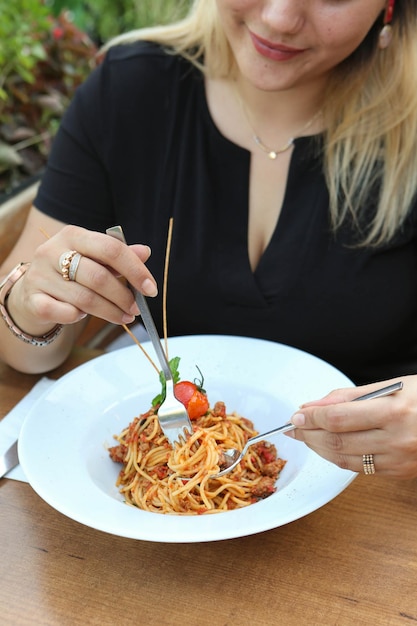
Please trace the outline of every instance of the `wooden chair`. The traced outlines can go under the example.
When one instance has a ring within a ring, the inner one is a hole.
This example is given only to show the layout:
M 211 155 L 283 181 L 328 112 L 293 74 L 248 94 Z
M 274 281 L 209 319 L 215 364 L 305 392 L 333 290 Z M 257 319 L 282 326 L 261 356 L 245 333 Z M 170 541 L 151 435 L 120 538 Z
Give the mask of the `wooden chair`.
M 39 183 L 35 183 L 0 205 L 0 265 L 8 255 L 21 232 L 26 221 L 28 213 L 36 193 Z

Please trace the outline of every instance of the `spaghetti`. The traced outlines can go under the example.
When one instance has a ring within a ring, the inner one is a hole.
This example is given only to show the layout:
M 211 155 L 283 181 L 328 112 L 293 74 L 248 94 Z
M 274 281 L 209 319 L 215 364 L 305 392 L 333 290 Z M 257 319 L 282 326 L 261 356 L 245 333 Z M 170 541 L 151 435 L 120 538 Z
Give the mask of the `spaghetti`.
M 249 448 L 240 464 L 230 473 L 219 478 L 212 478 L 219 470 L 222 463 L 222 451 L 232 447 L 242 449 L 248 439 L 257 434 L 249 420 L 235 413 L 227 414 L 225 404 L 218 401 L 205 415 L 192 421 L 194 431 L 183 445 L 176 444 L 173 449 L 160 429 L 156 406 L 136 418 L 115 438 L 119 444 L 109 449 L 111 460 L 124 464 L 116 482 L 127 503 L 147 511 L 166 514 L 193 515 L 220 512 L 247 506 L 276 492 L 275 483 L 286 461 L 278 458 L 275 446 L 264 440 Z

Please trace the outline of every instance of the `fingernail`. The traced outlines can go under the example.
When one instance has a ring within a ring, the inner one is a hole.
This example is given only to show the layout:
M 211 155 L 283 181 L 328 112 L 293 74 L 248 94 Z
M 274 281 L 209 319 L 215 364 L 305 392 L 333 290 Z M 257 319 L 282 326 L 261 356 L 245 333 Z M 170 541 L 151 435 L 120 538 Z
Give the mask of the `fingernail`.
M 292 418 L 291 420 L 292 424 L 293 424 L 298 427 L 306 425 L 305 424 L 305 415 L 300 413 L 296 413 Z
M 141 248 L 142 253 L 145 253 L 142 255 L 146 255 L 145 254 L 149 257 L 151 254 L 151 247 L 146 244 L 145 244 L 142 243 L 137 245 Z
M 80 321 L 86 318 L 87 317 L 87 313 L 84 312 L 80 314 L 78 318 L 78 321 Z
M 134 303 L 131 307 L 129 311 L 131 315 L 136 316 L 138 316 L 140 313 L 139 308 L 136 302 L 134 302 Z
M 143 282 L 142 287 L 143 294 L 150 297 L 154 297 L 157 295 L 158 291 L 156 285 L 149 279 L 147 279 Z
M 124 314 L 122 317 L 122 323 L 127 324 L 131 323 L 135 320 L 135 316 L 134 315 Z

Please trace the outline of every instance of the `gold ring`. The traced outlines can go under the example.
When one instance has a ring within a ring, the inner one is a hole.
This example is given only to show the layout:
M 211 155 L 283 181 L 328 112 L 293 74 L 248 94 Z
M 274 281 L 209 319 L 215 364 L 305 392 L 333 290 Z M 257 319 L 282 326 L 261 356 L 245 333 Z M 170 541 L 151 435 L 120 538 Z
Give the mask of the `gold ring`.
M 70 270 L 70 266 L 73 259 L 78 253 L 74 249 L 69 251 L 65 252 L 60 256 L 59 263 L 60 269 L 63 279 L 67 281 L 72 280 L 69 274 Z
M 363 466 L 364 474 L 367 475 L 375 474 L 374 455 L 372 454 L 364 454 L 362 458 L 363 462 Z

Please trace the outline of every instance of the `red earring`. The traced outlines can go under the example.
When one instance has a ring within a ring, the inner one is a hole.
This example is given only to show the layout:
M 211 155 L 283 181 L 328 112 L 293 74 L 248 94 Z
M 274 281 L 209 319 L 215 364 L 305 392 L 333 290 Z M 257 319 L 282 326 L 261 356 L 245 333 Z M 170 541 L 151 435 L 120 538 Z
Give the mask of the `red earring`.
M 385 11 L 384 20 L 384 25 L 380 33 L 379 38 L 379 48 L 383 49 L 387 48 L 390 44 L 392 39 L 392 30 L 391 23 L 393 16 L 395 0 L 389 0 Z

